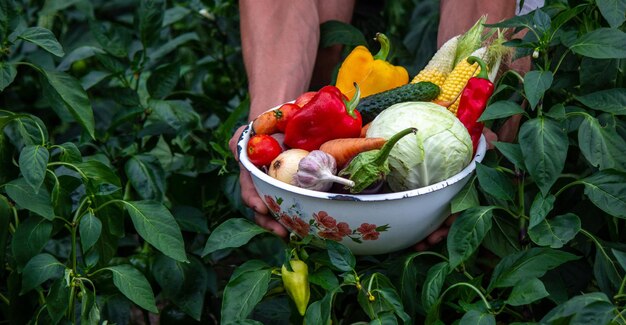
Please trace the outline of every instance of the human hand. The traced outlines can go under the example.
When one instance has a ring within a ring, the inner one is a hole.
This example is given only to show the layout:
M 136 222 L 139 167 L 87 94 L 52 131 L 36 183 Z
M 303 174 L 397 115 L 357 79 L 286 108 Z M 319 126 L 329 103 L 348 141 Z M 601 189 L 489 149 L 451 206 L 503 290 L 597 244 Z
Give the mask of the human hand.
M 262 199 L 258 194 L 254 186 L 249 172 L 239 163 L 240 171 L 239 179 L 241 190 L 241 194 L 244 204 L 249 207 L 254 211 L 254 218 L 256 223 L 267 230 L 272 232 L 279 236 L 284 238 L 288 236 L 289 232 L 269 214 L 269 211 Z M 238 161 L 237 143 L 245 127 L 245 125 L 237 129 L 232 137 L 229 141 L 229 147 L 235 158 Z

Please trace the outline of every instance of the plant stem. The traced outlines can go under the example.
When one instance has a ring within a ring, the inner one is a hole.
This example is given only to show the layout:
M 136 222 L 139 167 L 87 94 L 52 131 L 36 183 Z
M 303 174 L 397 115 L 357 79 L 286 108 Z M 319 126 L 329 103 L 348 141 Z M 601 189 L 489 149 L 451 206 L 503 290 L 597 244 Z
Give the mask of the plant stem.
M 491 306 L 482 292 L 472 284 L 465 282 L 459 282 L 452 285 L 445 290 L 440 297 L 441 300 L 445 294 L 449 292 L 450 290 L 459 286 L 464 286 L 468 287 L 476 292 L 480 297 L 488 310 L 491 312 L 493 311 Z
M 496 170 L 501 171 L 508 173 L 512 175 L 516 175 L 516 172 L 508 168 L 500 166 L 496 167 Z
M 81 212 L 84 205 L 86 203 L 90 204 L 91 202 L 89 199 L 89 197 L 84 197 L 79 206 L 75 212 L 72 222 L 73 224 L 77 222 L 80 216 L 80 212 Z
M 74 286 L 73 279 L 70 283 L 71 289 L 70 294 L 70 298 L 68 306 L 67 315 L 72 321 L 72 325 L 76 323 L 75 318 L 75 301 L 76 287 Z
M 87 177 L 79 168 L 74 165 L 70 163 L 60 162 L 52 162 L 47 164 L 49 165 L 47 166 L 62 166 L 71 167 L 71 169 L 73 169 L 79 174 L 80 174 L 83 179 L 87 179 Z
M 570 49 L 568 48 L 562 55 L 557 64 L 554 70 L 553 75 L 557 75 L 556 74 L 561 64 L 568 53 L 569 53 Z
M 112 200 L 108 201 L 94 209 L 94 213 L 101 209 L 110 204 L 117 203 L 121 203 L 125 204 L 126 202 L 123 200 L 115 199 L 117 200 Z
M 617 294 L 614 296 L 619 298 L 623 297 L 626 298 L 626 294 L 624 292 L 626 288 L 626 278 L 625 276 L 622 280 L 620 287 Z
M 19 226 L 19 218 L 17 210 L 18 209 L 14 206 L 11 207 L 13 213 L 14 219 L 14 227 L 20 227 Z M 12 234 L 13 233 L 15 232 L 15 228 L 13 228 Z
M 612 267 L 615 274 L 619 274 L 619 273 L 615 265 L 615 264 L 611 258 L 607 253 L 604 248 L 601 244 L 592 234 L 585 230 L 585 229 L 581 228 L 579 232 L 583 234 L 589 238 L 595 243 L 596 247 L 608 261 Z
M 72 266 L 72 270 L 73 274 L 77 274 L 77 228 L 76 223 L 73 223 L 70 230 L 71 234 L 71 252 Z
M 557 197 L 561 194 L 566 190 L 571 187 L 572 187 L 576 185 L 582 184 L 582 182 L 578 180 L 577 180 L 568 184 L 567 184 L 557 191 L 557 193 L 555 193 L 555 198 Z
M 522 174 L 521 177 L 520 175 L 521 180 L 518 180 L 518 198 L 519 212 L 521 216 L 525 216 L 525 200 L 524 189 L 525 191 L 524 184 L 524 178 Z
M 4 302 L 6 305 L 10 305 L 10 300 L 5 296 L 1 293 L 0 294 L 0 301 Z
M 622 320 L 622 323 L 626 323 L 626 319 L 623 315 L 626 310 L 626 309 L 624 309 L 620 311 L 616 309 L 617 315 L 614 317 L 611 324 L 613 324 L 614 321 L 618 319 Z
M 439 253 L 430 251 L 422 251 L 424 252 L 419 252 L 411 254 L 406 260 L 411 259 L 411 260 L 417 257 L 424 255 L 430 255 L 438 257 L 445 261 L 449 261 L 448 257 Z

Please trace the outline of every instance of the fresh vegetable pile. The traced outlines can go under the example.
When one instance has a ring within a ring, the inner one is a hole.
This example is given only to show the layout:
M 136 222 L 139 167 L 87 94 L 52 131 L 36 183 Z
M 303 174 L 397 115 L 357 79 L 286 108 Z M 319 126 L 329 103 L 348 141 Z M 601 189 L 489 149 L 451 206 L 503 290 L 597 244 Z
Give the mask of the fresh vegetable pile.
M 484 29 L 482 17 L 466 34 L 456 36 L 444 44 L 425 68 L 410 81 L 405 67 L 391 65 L 386 60 L 390 45 L 385 35 L 378 33 L 375 38 L 381 45 L 380 51 L 374 56 L 363 46 L 356 47 L 344 60 L 338 72 L 336 85 L 328 85 L 315 92 L 304 93 L 294 101 L 264 113 L 253 121 L 254 134 L 248 143 L 247 152 L 251 162 L 278 180 L 307 189 L 343 193 L 373 193 L 406 191 L 429 185 L 446 179 L 461 171 L 471 161 L 484 126 L 478 121 L 494 88 L 487 71 L 496 69 L 503 53 L 500 33 L 496 41 L 483 41 Z

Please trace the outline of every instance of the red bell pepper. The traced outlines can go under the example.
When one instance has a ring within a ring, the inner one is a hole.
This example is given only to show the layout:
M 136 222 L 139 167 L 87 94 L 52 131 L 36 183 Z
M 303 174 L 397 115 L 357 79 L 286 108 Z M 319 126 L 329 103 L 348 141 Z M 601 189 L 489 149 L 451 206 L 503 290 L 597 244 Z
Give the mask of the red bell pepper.
M 309 102 L 296 112 L 288 123 L 285 130 L 284 144 L 292 148 L 296 148 L 310 151 L 318 149 L 325 142 L 333 139 L 342 138 L 352 138 L 360 136 L 362 121 L 361 115 L 355 108 L 358 103 L 359 97 L 358 93 L 348 102 L 346 98 L 337 87 L 331 85 L 321 88 Z
M 494 85 L 488 78 L 487 68 L 484 61 L 474 56 L 470 56 L 467 60 L 470 64 L 478 63 L 480 66 L 480 73 L 476 76 L 469 79 L 461 95 L 457 116 L 467 129 L 472 139 L 474 154 L 475 152 L 485 123 L 477 121 L 484 111 L 490 98 L 494 91 Z

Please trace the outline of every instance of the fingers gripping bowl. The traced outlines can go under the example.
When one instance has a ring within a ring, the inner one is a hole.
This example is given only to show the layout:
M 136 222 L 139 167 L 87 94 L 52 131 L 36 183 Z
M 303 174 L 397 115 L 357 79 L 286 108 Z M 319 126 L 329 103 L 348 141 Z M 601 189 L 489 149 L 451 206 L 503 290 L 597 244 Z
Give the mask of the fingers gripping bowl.
M 371 255 L 387 253 L 407 248 L 425 238 L 440 226 L 450 214 L 450 202 L 469 180 L 478 162 L 482 162 L 486 149 L 486 139 L 481 137 L 474 157 L 466 167 L 456 174 L 444 180 L 428 186 L 408 191 L 380 194 L 341 194 L 309 190 L 285 183 L 271 177 L 250 162 L 245 149 L 253 132 L 251 123 L 244 130 L 238 142 L 239 159 L 244 168 L 250 172 L 256 190 L 265 203 L 274 218 L 292 232 L 301 236 L 312 234 L 318 237 L 338 241 L 350 248 L 353 253 L 359 255 Z

